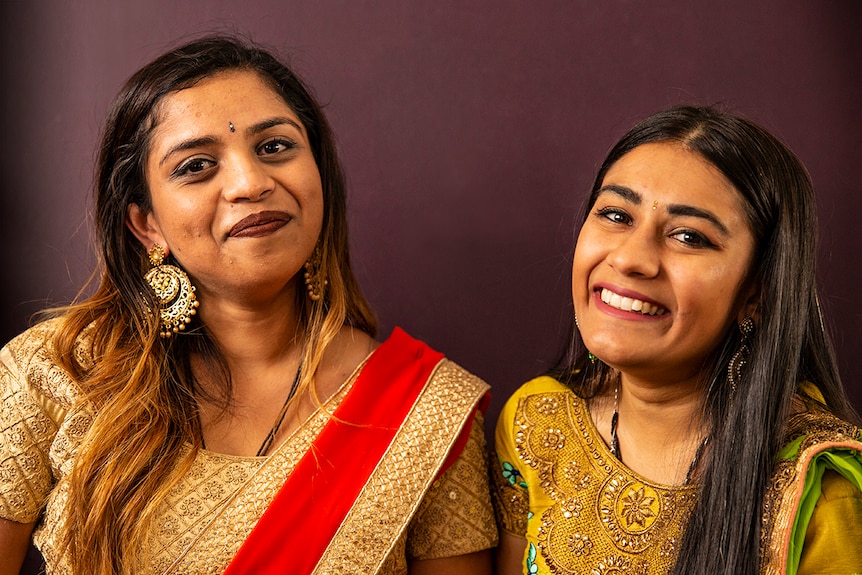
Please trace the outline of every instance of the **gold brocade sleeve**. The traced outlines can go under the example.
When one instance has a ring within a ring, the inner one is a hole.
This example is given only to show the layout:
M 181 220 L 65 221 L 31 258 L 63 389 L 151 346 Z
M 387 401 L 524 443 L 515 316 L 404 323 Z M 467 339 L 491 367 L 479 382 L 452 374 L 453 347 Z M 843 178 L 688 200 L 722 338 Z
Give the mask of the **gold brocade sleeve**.
M 47 392 L 62 375 L 50 362 L 44 344 L 49 331 L 43 326 L 37 326 L 15 338 L 0 351 L 0 517 L 19 522 L 31 522 L 37 519 L 43 508 L 45 500 L 53 485 L 53 479 L 49 457 L 49 451 L 65 409 L 50 398 Z
M 467 442 L 459 457 L 452 465 L 430 488 L 408 529 L 406 553 L 408 558 L 421 560 L 455 556 L 483 550 L 496 546 L 498 537 L 488 489 L 487 458 L 482 413 L 476 412 Z

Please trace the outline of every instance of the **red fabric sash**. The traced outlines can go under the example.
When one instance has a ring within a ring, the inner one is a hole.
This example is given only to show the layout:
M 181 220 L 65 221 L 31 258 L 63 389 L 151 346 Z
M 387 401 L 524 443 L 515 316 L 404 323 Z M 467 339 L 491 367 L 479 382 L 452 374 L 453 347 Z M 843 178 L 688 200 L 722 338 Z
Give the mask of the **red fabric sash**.
M 224 573 L 228 575 L 246 574 L 308 573 L 312 571 L 416 401 L 443 355 L 397 329 L 371 356 L 342 403 L 285 482 Z M 444 464 L 446 468 L 455 460 L 466 442 L 467 434 L 463 433 Z

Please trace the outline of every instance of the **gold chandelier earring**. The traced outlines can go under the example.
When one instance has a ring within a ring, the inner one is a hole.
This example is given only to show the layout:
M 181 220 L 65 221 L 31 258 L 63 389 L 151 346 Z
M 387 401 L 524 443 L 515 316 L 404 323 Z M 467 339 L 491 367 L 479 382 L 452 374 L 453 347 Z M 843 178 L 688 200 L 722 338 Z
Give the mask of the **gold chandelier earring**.
M 322 256 L 320 247 L 318 243 L 315 247 L 311 255 L 304 265 L 305 270 L 304 275 L 304 280 L 307 292 L 307 297 L 313 301 L 319 301 L 323 295 L 328 282 L 322 269 Z
M 154 292 L 160 304 L 160 316 L 161 322 L 160 337 L 168 338 L 182 330 L 191 322 L 192 316 L 196 314 L 199 303 L 196 298 L 195 289 L 186 273 L 178 267 L 163 263 L 165 255 L 164 248 L 158 244 L 154 244 L 148 253 L 149 259 L 152 267 L 144 277 Z

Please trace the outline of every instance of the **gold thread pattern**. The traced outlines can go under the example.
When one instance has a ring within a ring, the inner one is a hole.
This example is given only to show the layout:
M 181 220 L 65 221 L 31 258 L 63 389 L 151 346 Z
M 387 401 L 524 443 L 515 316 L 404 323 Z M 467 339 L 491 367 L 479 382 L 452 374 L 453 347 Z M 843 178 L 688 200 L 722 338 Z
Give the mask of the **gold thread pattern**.
M 395 542 L 407 528 L 407 519 L 414 516 L 425 492 L 429 489 L 434 478 L 426 470 L 439 468 L 457 437 L 452 431 L 461 429 L 472 413 L 472 409 L 488 388 L 485 383 L 447 360 L 442 360 L 428 385 L 415 404 L 409 417 L 397 434 L 384 457 L 369 479 L 317 566 L 314 573 L 377 573 Z M 452 491 L 445 496 L 459 497 L 457 491 Z
M 498 461 L 492 461 L 493 496 L 501 528 L 527 539 L 526 564 L 540 573 L 566 574 L 639 573 L 667 573 L 677 557 L 686 519 L 698 496 L 694 486 L 668 487 L 647 482 L 614 460 L 591 420 L 587 404 L 558 382 L 544 377 L 525 384 L 507 403 L 497 428 Z M 761 536 L 762 574 L 776 575 L 785 573 L 788 551 L 785 547 L 794 522 L 807 467 L 814 456 L 834 447 L 862 451 L 860 429 L 808 404 L 808 410 L 790 417 L 785 427 L 785 451 L 792 452 L 776 463 L 763 504 Z M 544 439 L 549 429 L 564 436 L 566 446 L 558 451 Z
M 804 483 L 806 470 L 812 458 L 825 449 L 839 445 L 862 452 L 862 437 L 860 429 L 824 411 L 809 411 L 793 415 L 786 424 L 786 445 L 802 437 L 799 447 L 793 455 L 778 462 L 770 480 L 764 499 L 761 520 L 761 574 L 766 575 L 785 574 L 788 552 L 785 544 L 786 535 L 793 526 L 798 510 L 798 495 Z
M 95 414 L 72 377 L 52 364 L 50 357 L 50 339 L 56 324 L 50 320 L 27 331 L 0 350 L 0 434 L 0 478 L 0 516 L 18 521 L 32 521 L 43 515 L 33 539 L 43 553 L 50 573 L 65 575 L 70 571 L 57 549 L 59 528 L 68 493 L 63 480 L 70 470 L 78 447 Z M 136 567 L 136 573 L 161 574 L 177 560 L 173 573 L 217 574 L 222 572 L 296 463 L 307 450 L 328 419 L 324 411 L 319 411 L 267 458 L 229 456 L 200 450 L 191 470 L 160 505 L 148 546 L 151 564 Z M 406 573 L 408 559 L 423 559 L 466 553 L 494 546 L 496 533 L 485 480 L 484 443 L 481 420 L 477 419 L 461 458 L 427 491 L 410 526 L 404 531 L 379 572 L 383 575 Z M 477 385 L 470 375 L 447 361 L 445 388 L 451 393 L 473 393 Z M 75 352 L 84 366 L 92 365 L 89 341 L 85 334 Z M 330 412 L 336 409 L 353 384 L 349 381 L 324 407 Z M 5 437 L 14 438 L 11 448 Z
M 655 484 L 637 476 L 613 457 L 593 425 L 586 403 L 568 390 L 556 392 L 545 391 L 519 397 L 511 425 L 514 461 L 501 460 L 494 464 L 495 501 L 502 528 L 525 537 L 537 550 L 533 565 L 539 573 L 568 574 L 639 574 L 668 572 L 676 558 L 675 547 L 684 529 L 685 521 L 696 500 L 696 488 L 692 486 L 667 486 Z M 513 469 L 506 477 L 506 464 Z M 513 482 L 509 480 L 515 473 L 518 478 Z

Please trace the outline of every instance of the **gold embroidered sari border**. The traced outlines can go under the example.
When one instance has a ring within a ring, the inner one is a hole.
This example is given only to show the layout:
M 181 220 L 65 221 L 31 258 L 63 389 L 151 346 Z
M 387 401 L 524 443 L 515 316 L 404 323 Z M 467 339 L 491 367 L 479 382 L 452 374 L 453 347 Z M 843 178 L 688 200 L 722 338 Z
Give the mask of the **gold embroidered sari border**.
M 375 573 L 380 569 L 399 537 L 404 533 L 464 426 L 472 416 L 474 407 L 488 389 L 487 384 L 446 359 L 441 359 L 395 437 L 366 483 L 314 570 L 315 575 L 337 572 Z

